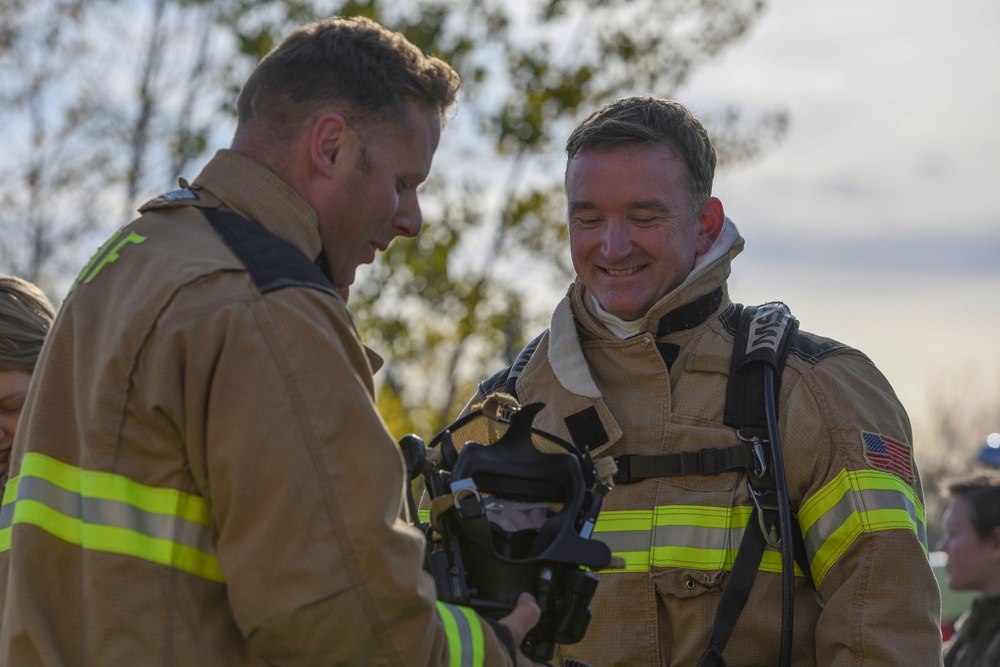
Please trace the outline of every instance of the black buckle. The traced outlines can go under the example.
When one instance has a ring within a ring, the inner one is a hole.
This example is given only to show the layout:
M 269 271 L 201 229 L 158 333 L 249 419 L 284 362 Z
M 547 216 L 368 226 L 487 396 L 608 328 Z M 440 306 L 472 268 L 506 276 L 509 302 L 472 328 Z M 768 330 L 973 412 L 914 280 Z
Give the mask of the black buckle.
M 631 455 L 622 455 L 624 456 L 614 457 L 613 459 L 617 467 L 617 472 L 614 474 L 613 479 L 616 484 L 629 484 L 635 481 L 631 476 L 630 463 Z
M 700 471 L 702 475 L 718 475 L 721 471 L 721 457 L 719 449 L 715 448 L 704 448 L 699 451 L 699 459 Z

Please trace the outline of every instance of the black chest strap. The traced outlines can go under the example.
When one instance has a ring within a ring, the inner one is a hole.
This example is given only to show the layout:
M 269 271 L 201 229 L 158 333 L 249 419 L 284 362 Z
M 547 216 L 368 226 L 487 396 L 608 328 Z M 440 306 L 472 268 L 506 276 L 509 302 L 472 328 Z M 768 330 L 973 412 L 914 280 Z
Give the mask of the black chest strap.
M 614 458 L 618 468 L 613 480 L 618 484 L 628 484 L 650 478 L 690 475 L 716 475 L 730 471 L 760 470 L 763 460 L 759 458 L 760 453 L 755 453 L 753 443 L 745 442 L 722 448 L 706 448 L 696 451 L 687 451 L 658 455 L 623 455 Z

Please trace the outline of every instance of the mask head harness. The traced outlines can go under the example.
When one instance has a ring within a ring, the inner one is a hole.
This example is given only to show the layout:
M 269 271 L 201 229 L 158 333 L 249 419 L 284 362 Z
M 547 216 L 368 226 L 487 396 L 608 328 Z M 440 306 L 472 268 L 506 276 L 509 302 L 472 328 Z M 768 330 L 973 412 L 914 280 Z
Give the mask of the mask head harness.
M 532 421 L 544 404 L 534 403 L 520 407 L 512 397 L 493 396 L 433 439 L 424 457 L 405 454 L 411 468 L 422 468 L 431 505 L 429 524 L 421 524 L 428 538 L 426 569 L 433 575 L 440 600 L 471 607 L 485 617 L 499 618 L 512 611 L 521 592 L 532 592 L 542 609 L 541 619 L 522 644 L 522 651 L 531 658 L 549 660 L 557 643 L 575 643 L 582 639 L 591 617 L 588 605 L 596 589 L 597 577 L 589 569 L 605 568 L 611 563 L 611 552 L 603 542 L 589 539 L 601 507 L 603 489 L 590 456 L 563 440 L 532 427 Z

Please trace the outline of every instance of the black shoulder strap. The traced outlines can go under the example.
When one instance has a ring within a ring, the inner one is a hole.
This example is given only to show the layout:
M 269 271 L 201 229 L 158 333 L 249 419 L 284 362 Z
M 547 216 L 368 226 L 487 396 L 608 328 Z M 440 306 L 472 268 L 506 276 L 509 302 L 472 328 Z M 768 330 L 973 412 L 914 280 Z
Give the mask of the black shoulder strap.
M 516 389 L 516 380 L 524 369 L 548 329 L 539 334 L 522 349 L 515 359 L 513 364 L 492 376 L 478 385 L 478 391 L 484 397 L 497 391 L 501 391 L 517 398 Z
M 540 342 L 542 338 L 548 331 L 547 329 L 540 333 L 531 341 L 526 345 L 518 355 L 511 367 L 507 379 L 504 384 L 504 392 L 516 398 L 516 380 L 523 371 Z
M 723 423 L 738 429 L 742 437 L 751 439 L 755 437 L 766 443 L 768 439 L 763 376 L 766 364 L 774 368 L 775 394 L 780 392 L 782 372 L 798 332 L 798 322 L 782 302 L 771 302 L 755 307 L 747 307 L 742 310 L 734 343 Z M 796 561 L 811 584 L 812 579 L 802 533 L 797 521 L 792 521 L 792 537 Z M 773 495 L 777 484 L 770 470 L 755 481 L 755 488 L 764 495 Z
M 798 328 L 798 322 L 791 314 L 786 305 L 780 302 L 772 302 L 757 306 L 745 307 L 741 314 L 733 349 L 724 415 L 724 424 L 740 429 L 767 430 L 767 420 L 763 392 L 763 376 L 766 363 L 775 370 L 776 392 L 780 391 L 780 378 L 791 346 L 791 342 Z
M 788 504 L 784 492 L 783 466 L 779 466 L 780 486 L 772 464 L 776 458 L 768 448 L 780 444 L 770 442 L 771 432 L 777 437 L 777 423 L 768 426 L 769 419 L 776 419 L 775 406 L 782 372 L 798 323 L 783 302 L 773 302 L 743 309 L 734 343 L 724 416 L 724 423 L 736 428 L 740 438 L 764 446 L 763 464 L 764 470 L 750 486 L 756 507 L 751 521 L 746 528 L 724 591 L 717 607 L 708 645 L 697 667 L 726 667 L 723 653 L 751 592 L 770 532 L 779 517 L 781 502 Z M 781 538 L 791 542 L 793 554 L 803 559 L 798 562 L 807 574 L 809 569 L 798 523 L 793 521 L 790 532 Z M 790 654 L 791 599 L 783 599 L 782 664 L 786 663 Z M 794 595 L 791 590 L 783 590 L 783 597 Z M 757 518 L 758 527 L 753 525 L 753 518 Z
M 212 227 L 241 262 L 261 293 L 266 293 L 287 287 L 300 287 L 318 290 L 337 297 L 336 292 L 322 269 L 295 246 L 267 230 L 262 226 L 235 213 L 199 207 Z

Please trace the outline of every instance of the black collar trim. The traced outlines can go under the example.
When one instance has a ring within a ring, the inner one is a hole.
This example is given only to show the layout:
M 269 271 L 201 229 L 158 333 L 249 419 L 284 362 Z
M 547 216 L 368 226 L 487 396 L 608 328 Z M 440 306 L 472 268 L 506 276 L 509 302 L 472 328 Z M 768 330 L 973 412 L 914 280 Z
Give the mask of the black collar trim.
M 683 306 L 678 307 L 660 318 L 656 336 L 661 337 L 675 332 L 693 328 L 701 324 L 718 309 L 723 299 L 723 287 L 718 287 L 713 291 Z

